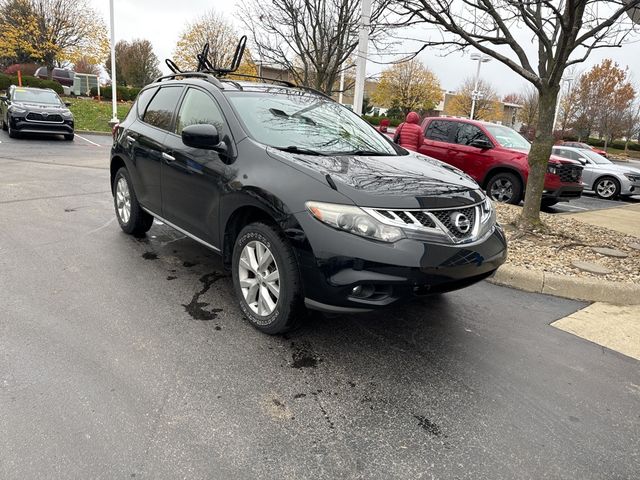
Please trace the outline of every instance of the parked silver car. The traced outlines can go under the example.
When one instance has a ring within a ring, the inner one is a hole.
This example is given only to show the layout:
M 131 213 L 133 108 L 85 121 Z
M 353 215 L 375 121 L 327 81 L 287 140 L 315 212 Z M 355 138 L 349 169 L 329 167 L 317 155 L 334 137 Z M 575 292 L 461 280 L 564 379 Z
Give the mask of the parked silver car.
M 586 190 L 593 190 L 599 198 L 612 199 L 619 197 L 640 194 L 640 169 L 628 166 L 616 164 L 604 157 L 592 151 L 572 147 L 556 146 L 553 149 L 553 154 L 561 157 L 580 161 L 584 166 L 582 178 Z

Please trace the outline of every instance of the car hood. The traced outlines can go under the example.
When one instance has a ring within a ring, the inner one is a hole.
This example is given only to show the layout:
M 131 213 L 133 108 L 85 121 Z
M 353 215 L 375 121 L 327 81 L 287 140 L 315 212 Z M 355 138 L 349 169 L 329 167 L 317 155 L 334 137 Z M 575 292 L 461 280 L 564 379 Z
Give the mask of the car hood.
M 481 201 L 484 197 L 475 181 L 458 169 L 444 163 L 416 153 L 402 156 L 353 156 L 349 155 L 329 156 L 318 156 L 284 152 L 269 147 L 268 152 L 273 156 L 285 161 L 298 170 L 330 186 L 331 181 L 335 184 L 337 191 L 347 196 L 358 206 L 382 208 L 436 208 L 457 207 Z
M 613 164 L 599 164 L 597 165 L 589 164 L 585 166 L 585 170 L 595 170 L 593 171 L 612 173 L 618 174 L 631 173 L 640 175 L 640 169 L 623 165 Z
M 23 102 L 13 102 L 12 105 L 21 108 L 25 109 L 29 111 L 43 113 L 43 112 L 50 113 L 60 113 L 69 109 L 65 106 L 56 106 L 52 105 L 42 104 Z

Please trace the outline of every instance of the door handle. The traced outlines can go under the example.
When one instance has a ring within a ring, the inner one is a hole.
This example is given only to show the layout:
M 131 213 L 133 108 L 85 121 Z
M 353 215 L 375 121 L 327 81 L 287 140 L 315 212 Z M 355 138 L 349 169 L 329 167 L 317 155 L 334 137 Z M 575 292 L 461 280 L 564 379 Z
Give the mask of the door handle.
M 133 143 L 137 140 L 136 139 L 129 135 L 128 136 L 127 134 L 126 139 L 129 143 Z
M 165 161 L 169 162 L 173 162 L 176 160 L 175 157 L 172 156 L 165 152 L 162 152 L 162 157 Z

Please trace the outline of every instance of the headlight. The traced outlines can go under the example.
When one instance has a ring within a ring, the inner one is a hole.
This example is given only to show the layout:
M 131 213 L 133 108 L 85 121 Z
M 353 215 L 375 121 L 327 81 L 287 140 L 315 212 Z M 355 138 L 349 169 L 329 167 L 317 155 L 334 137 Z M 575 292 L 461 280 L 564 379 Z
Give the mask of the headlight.
M 383 224 L 358 207 L 352 206 L 309 201 L 305 204 L 307 208 L 315 218 L 337 229 L 341 230 L 364 237 L 387 242 L 394 242 L 404 237 L 403 229 Z
M 493 229 L 496 223 L 496 212 L 493 203 L 489 197 L 486 197 L 484 202 L 480 206 L 480 225 L 478 235 L 479 237 L 483 237 L 486 233 Z
M 640 174 L 632 173 L 625 173 L 624 176 L 632 182 L 636 182 L 640 181 Z
M 65 118 L 72 118 L 73 116 L 72 112 L 68 109 L 66 110 L 61 111 L 61 115 Z
M 547 172 L 551 174 L 557 174 L 557 172 L 556 165 L 549 164 L 547 168 Z
M 27 112 L 27 110 L 23 108 L 15 106 L 10 106 L 8 110 L 10 111 L 8 112 L 19 114 L 23 114 Z

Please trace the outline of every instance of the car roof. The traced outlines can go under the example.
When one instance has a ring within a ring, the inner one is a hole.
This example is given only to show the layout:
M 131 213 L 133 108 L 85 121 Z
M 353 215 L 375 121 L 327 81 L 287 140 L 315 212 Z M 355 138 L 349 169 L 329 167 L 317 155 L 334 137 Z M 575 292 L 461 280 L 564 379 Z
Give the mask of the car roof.
M 453 121 L 472 124 L 474 125 L 491 126 L 495 126 L 509 128 L 508 126 L 486 121 L 480 120 L 471 119 L 452 116 L 439 116 L 437 117 L 428 117 L 426 120 L 432 121 L 437 120 L 444 120 Z
M 25 86 L 11 85 L 11 86 L 11 87 L 18 88 L 23 90 L 34 91 L 51 91 L 55 93 L 54 89 L 48 88 L 26 87 Z

